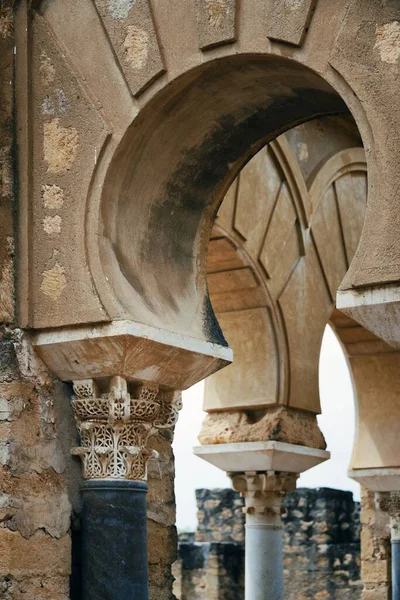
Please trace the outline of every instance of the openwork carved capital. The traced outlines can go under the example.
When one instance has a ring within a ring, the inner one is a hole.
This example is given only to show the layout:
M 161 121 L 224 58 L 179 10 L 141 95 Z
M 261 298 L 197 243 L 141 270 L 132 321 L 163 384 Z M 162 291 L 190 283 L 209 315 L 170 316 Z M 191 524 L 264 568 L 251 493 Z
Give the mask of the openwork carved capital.
M 148 457 L 158 455 L 148 447 L 149 438 L 162 429 L 172 428 L 176 423 L 181 405 L 181 394 L 177 392 L 161 390 L 157 384 L 140 384 L 132 385 L 132 390 L 128 391 L 127 381 L 122 377 L 116 376 L 111 379 L 108 391 L 102 392 L 94 380 L 75 381 L 73 386 L 75 394 L 72 401 L 75 417 L 81 440 L 81 446 L 73 449 L 72 453 L 81 457 L 85 479 L 121 479 L 146 480 L 146 468 Z
M 272 516 L 280 516 L 281 512 L 281 503 L 284 496 L 287 492 L 293 491 L 296 487 L 297 474 L 287 473 L 280 473 L 273 471 L 262 473 L 254 471 L 242 473 L 231 473 L 230 475 L 234 489 L 240 492 L 245 501 L 244 513 L 255 515 L 268 514 Z

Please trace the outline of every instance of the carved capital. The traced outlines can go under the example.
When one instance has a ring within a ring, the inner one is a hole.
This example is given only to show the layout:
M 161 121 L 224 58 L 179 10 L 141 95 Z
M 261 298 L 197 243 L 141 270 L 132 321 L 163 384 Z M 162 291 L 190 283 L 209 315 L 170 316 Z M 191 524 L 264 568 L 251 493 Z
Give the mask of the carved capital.
M 84 479 L 119 479 L 146 480 L 146 467 L 148 458 L 157 454 L 148 447 L 149 438 L 160 430 L 174 427 L 178 417 L 178 413 L 181 407 L 181 394 L 178 392 L 163 390 L 156 384 L 134 383 L 128 385 L 127 380 L 119 375 L 111 378 L 106 392 L 94 379 L 74 381 L 73 386 L 75 394 L 72 401 L 76 423 L 80 434 L 81 446 L 73 449 L 72 453 L 82 458 Z
M 251 515 L 267 515 L 280 517 L 281 511 L 281 503 L 284 496 L 287 492 L 293 491 L 296 487 L 296 482 L 298 474 L 270 471 L 263 473 L 253 471 L 249 471 L 244 473 L 231 473 L 230 475 L 234 489 L 240 492 L 245 501 L 244 512 Z

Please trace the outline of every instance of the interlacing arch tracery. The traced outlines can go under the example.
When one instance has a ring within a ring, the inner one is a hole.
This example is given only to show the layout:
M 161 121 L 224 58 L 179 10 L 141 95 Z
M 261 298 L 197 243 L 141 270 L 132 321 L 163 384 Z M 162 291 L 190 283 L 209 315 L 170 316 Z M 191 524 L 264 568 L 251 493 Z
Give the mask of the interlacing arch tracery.
M 366 163 L 362 147 L 346 147 L 337 151 L 329 137 L 340 122 L 328 120 L 300 126 L 290 137 L 282 136 L 258 153 L 246 166 L 232 185 L 221 205 L 211 237 L 208 255 L 208 285 L 214 309 L 226 335 L 235 352 L 235 364 L 213 376 L 207 385 L 206 408 L 212 410 L 218 406 L 263 408 L 277 403 L 319 412 L 318 379 L 318 357 L 324 329 L 334 310 L 336 291 L 347 270 L 357 247 L 365 215 L 367 195 Z M 312 159 L 307 160 L 307 142 L 310 135 L 318 133 L 318 128 L 323 130 L 326 147 L 333 146 L 325 161 L 312 170 Z M 242 378 L 246 378 L 246 396 L 242 398 L 234 392 Z M 220 404 L 210 401 L 212 394 L 218 395 Z M 346 144 L 356 143 L 351 137 Z

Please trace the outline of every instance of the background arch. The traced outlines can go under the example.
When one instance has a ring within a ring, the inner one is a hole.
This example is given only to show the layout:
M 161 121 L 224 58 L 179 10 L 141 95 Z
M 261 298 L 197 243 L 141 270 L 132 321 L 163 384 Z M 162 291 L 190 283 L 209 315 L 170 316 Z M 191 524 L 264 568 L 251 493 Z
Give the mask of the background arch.
M 335 307 L 336 291 L 354 257 L 361 234 L 367 203 L 367 175 L 365 158 L 360 139 L 348 118 L 331 117 L 306 123 L 289 132 L 264 148 L 245 166 L 228 191 L 219 211 L 211 236 L 207 265 L 210 296 L 216 313 L 235 355 L 234 363 L 207 379 L 204 406 L 208 413 L 200 437 L 202 444 L 259 440 L 271 437 L 284 441 L 288 433 L 280 417 L 279 406 L 295 409 L 300 425 L 290 433 L 292 444 L 321 444 L 320 436 L 305 415 L 320 413 L 318 376 L 319 354 L 325 326 L 329 322 L 342 344 L 353 380 L 356 405 L 356 433 L 351 469 L 390 467 L 395 462 L 396 434 L 391 424 L 393 419 L 400 418 L 400 407 L 396 390 L 399 356 L 396 351 Z M 315 152 L 319 137 L 323 143 L 324 152 Z
M 362 147 L 349 147 L 356 143 L 356 138 L 350 135 L 338 140 L 334 130 L 341 126 L 337 119 L 307 123 L 291 138 L 282 136 L 259 152 L 243 169 L 228 191 L 219 211 L 210 241 L 208 259 L 208 284 L 214 309 L 235 354 L 235 363 L 208 379 L 205 408 L 210 411 L 220 408 L 263 408 L 277 404 L 319 412 L 318 375 L 318 360 L 323 333 L 334 307 L 336 290 L 354 254 L 360 236 L 366 205 L 367 187 L 365 162 Z M 324 128 L 325 147 L 332 146 L 321 167 L 321 157 L 317 155 L 317 172 L 310 170 L 307 183 L 301 169 L 301 163 L 309 162 L 307 136 Z M 348 148 L 336 149 L 346 143 Z

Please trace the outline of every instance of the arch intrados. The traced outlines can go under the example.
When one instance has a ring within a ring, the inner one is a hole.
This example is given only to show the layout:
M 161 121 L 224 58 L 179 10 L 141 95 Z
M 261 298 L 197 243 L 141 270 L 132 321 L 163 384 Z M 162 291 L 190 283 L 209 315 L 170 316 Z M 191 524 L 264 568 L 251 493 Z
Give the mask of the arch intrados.
M 195 68 L 172 83 L 145 106 L 126 134 L 113 160 L 104 186 L 101 226 L 105 234 L 101 252 L 103 268 L 118 300 L 118 311 L 120 315 L 218 343 L 225 344 L 208 299 L 205 263 L 209 235 L 218 206 L 229 186 L 240 170 L 260 148 L 283 132 L 300 123 L 319 117 L 349 112 L 344 101 L 322 77 L 307 67 L 287 58 L 251 54 L 217 59 Z

